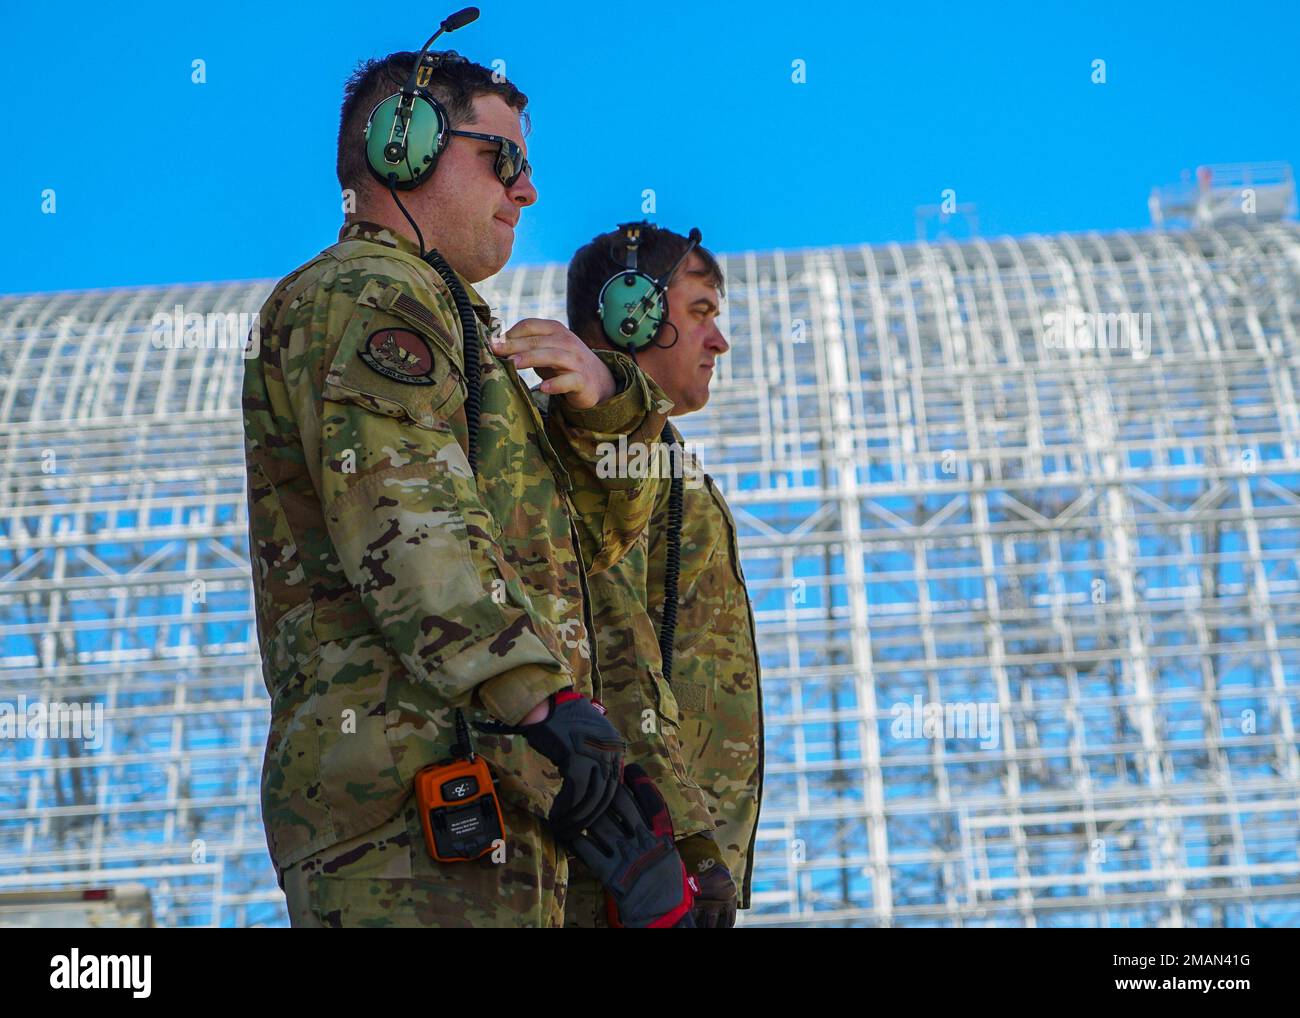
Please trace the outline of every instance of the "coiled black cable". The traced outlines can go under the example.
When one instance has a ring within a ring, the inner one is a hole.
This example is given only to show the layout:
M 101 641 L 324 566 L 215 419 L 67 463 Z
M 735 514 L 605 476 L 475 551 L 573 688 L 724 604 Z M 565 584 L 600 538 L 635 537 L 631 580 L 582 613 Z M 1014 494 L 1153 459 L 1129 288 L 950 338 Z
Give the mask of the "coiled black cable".
M 659 635 L 663 675 L 666 680 L 671 680 L 673 664 L 673 651 L 678 609 L 678 591 L 681 551 L 681 536 L 684 516 L 682 474 L 685 464 L 679 461 L 685 454 L 674 438 L 671 425 L 666 421 L 661 436 L 661 441 L 668 446 L 671 478 L 667 517 L 667 542 L 664 581 L 663 617 Z M 673 466 L 673 449 L 678 450 L 679 462 Z
M 437 272 L 449 289 L 461 324 L 463 343 L 465 377 L 467 388 L 465 405 L 467 428 L 468 460 L 473 474 L 477 476 L 477 440 L 481 404 L 480 381 L 480 344 L 477 319 L 468 297 L 451 267 L 435 249 L 425 250 L 423 235 L 418 225 L 398 196 L 396 175 L 389 173 L 388 184 L 393 200 L 416 234 L 421 258 Z
M 465 405 L 468 441 L 468 459 L 472 472 L 477 476 L 477 441 L 481 408 L 480 377 L 480 341 L 478 331 L 478 321 L 468 297 L 452 269 L 437 251 L 431 249 L 423 255 L 424 260 L 435 270 L 447 285 L 453 300 L 462 327 L 465 375 L 467 390 Z

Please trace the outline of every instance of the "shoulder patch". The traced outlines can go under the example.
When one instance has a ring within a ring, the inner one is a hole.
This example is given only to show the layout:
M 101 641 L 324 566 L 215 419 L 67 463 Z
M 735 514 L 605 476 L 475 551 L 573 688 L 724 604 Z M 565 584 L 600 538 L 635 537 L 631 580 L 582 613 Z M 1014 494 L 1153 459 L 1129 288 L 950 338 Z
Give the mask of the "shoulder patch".
M 435 380 L 432 376 L 434 361 L 433 353 L 426 338 L 411 330 L 396 328 L 381 328 L 370 333 L 358 351 L 359 358 L 374 371 L 383 376 L 402 383 L 416 385 L 433 385 Z
M 339 336 L 320 390 L 324 400 L 359 405 L 364 409 L 392 417 L 405 416 L 421 428 L 432 429 L 443 427 L 465 400 L 458 352 L 453 325 L 411 296 L 403 300 L 405 282 L 378 275 L 365 282 L 350 308 L 340 299 L 338 320 L 331 323 L 331 333 Z M 358 278 L 350 280 L 353 286 L 360 284 Z

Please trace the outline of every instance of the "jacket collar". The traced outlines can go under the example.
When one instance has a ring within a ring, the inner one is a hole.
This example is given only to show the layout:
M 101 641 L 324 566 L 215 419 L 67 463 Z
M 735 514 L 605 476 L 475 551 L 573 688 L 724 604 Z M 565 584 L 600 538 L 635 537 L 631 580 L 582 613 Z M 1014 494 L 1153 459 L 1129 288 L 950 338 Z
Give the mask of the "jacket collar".
M 360 240 L 397 249 L 419 259 L 420 253 L 419 248 L 414 240 L 388 227 L 361 220 L 352 220 L 343 225 L 339 233 L 339 243 L 349 240 Z M 490 313 L 490 308 L 486 302 L 460 273 L 456 272 L 456 277 L 468 295 L 472 306 Z

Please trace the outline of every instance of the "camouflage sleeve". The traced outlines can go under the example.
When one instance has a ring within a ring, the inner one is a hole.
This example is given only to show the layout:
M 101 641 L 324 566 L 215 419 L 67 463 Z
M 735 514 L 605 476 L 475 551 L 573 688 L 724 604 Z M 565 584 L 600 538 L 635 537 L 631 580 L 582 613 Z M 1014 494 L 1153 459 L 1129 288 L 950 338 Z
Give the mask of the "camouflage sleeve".
M 659 436 L 672 404 L 657 384 L 621 352 L 596 351 L 614 376 L 619 392 L 605 402 L 584 410 L 573 410 L 564 399 L 549 401 L 553 411 L 547 415 L 547 432 L 573 482 L 573 502 L 578 511 L 583 557 L 590 573 L 600 572 L 622 559 L 644 530 L 653 508 L 656 490 L 643 469 L 628 469 L 628 463 L 649 464 L 657 452 Z
M 413 280 L 374 276 L 358 292 L 355 285 L 321 295 L 329 310 L 314 309 L 312 325 L 340 338 L 321 384 L 317 485 L 329 534 L 344 573 L 382 634 L 408 670 L 453 705 L 467 706 L 476 692 L 478 702 L 507 723 L 516 723 L 549 693 L 573 684 L 567 666 L 540 635 L 548 623 L 535 612 L 525 588 L 503 552 L 500 528 L 481 503 L 455 421 L 464 400 L 458 326 L 448 305 L 420 303 Z M 307 384 L 312 372 L 303 372 L 299 384 Z

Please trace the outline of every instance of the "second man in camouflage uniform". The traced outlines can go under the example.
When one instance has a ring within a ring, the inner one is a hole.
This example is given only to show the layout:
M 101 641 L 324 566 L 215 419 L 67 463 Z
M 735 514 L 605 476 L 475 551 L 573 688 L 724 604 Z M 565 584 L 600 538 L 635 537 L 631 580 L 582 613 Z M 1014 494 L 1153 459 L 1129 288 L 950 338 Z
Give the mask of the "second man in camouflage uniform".
M 664 680 L 658 639 L 663 617 L 669 482 L 661 478 L 655 513 L 646 534 L 619 565 L 591 579 L 606 707 L 629 743 L 628 759 L 643 764 L 657 781 L 672 811 L 680 852 L 699 877 L 720 860 L 734 878 L 739 908 L 749 908 L 756 829 L 761 796 L 763 751 L 760 677 L 753 616 L 741 566 L 736 523 L 717 484 L 687 455 L 684 463 L 679 605 L 670 682 Z M 667 292 L 670 329 L 653 344 L 634 354 L 639 365 L 674 402 L 673 415 L 698 410 L 707 403 L 715 362 L 730 349 L 716 323 L 724 285 L 720 264 L 706 249 L 696 248 L 673 276 Z M 596 238 L 573 255 L 568 272 L 567 308 L 570 328 L 597 351 L 613 350 L 596 313 L 601 286 L 624 267 L 620 230 Z M 654 277 L 666 272 L 688 250 L 688 238 L 647 225 L 640 235 L 638 267 Z M 600 925 L 599 887 L 579 872 L 571 886 L 566 925 Z M 708 893 L 697 910 L 697 921 L 707 925 Z M 605 474 L 637 473 L 631 462 Z M 645 462 L 666 462 L 651 454 Z

